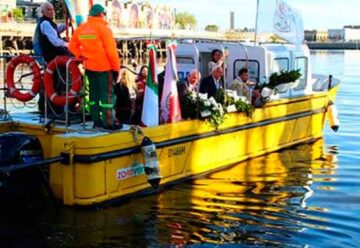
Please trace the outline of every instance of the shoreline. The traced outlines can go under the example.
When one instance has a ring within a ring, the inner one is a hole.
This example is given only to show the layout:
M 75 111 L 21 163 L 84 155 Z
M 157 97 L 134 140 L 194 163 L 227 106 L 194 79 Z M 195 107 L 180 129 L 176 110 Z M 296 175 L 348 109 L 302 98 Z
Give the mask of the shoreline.
M 360 50 L 360 42 L 345 42 L 347 43 L 341 42 L 307 42 L 306 44 L 308 45 L 309 49 L 314 50 Z

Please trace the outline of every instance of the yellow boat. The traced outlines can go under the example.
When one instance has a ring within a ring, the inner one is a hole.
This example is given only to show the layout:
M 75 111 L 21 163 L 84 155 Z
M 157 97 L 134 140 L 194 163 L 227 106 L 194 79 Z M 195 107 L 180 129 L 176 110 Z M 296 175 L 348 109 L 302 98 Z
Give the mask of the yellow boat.
M 226 115 L 225 122 L 217 129 L 212 128 L 208 123 L 201 120 L 191 120 L 154 127 L 143 128 L 141 131 L 155 143 L 161 177 L 160 186 L 176 182 L 193 176 L 211 172 L 245 160 L 302 143 L 316 140 L 322 136 L 329 102 L 334 102 L 340 84 L 335 78 L 330 85 L 327 77 L 307 76 L 308 83 L 301 93 L 282 97 L 266 103 L 262 108 L 256 108 L 251 118 L 242 113 L 231 113 Z M 11 120 L 0 121 L 0 132 L 4 134 L 8 132 L 19 131 L 35 137 L 40 141 L 44 159 L 31 164 L 41 166 L 49 163 L 49 184 L 54 195 L 66 205 L 92 205 L 155 190 L 149 183 L 143 154 L 140 148 L 141 135 L 137 134 L 139 130 L 130 129 L 113 132 L 113 131 L 85 129 L 77 124 L 68 126 L 57 124 L 44 126 L 37 115 L 26 113 L 11 115 Z M 254 51 L 254 60 L 263 54 L 263 64 L 268 62 L 266 48 L 273 54 L 270 47 L 261 47 Z M 0 174 L 12 172 L 17 166 L 26 167 L 21 165 L 0 166 Z M 268 66 L 259 66 L 257 80 L 263 75 L 268 75 Z M 235 54 L 229 56 L 227 63 L 236 65 L 238 59 Z M 185 48 L 180 54 L 182 61 L 186 61 L 187 52 Z M 235 70 L 233 66 L 226 76 L 232 78 Z M 288 51 L 290 57 L 300 51 Z M 231 53 L 231 49 L 236 49 L 236 45 L 226 47 Z M 247 47 L 250 56 L 250 60 L 253 47 Z M 306 76 L 310 73 L 308 68 L 304 68 Z M 214 48 L 204 45 L 209 51 Z M 200 53 L 195 54 L 206 56 L 206 52 Z M 308 85 L 315 90 L 308 91 Z M 273 60 L 278 63 L 277 58 L 273 56 Z

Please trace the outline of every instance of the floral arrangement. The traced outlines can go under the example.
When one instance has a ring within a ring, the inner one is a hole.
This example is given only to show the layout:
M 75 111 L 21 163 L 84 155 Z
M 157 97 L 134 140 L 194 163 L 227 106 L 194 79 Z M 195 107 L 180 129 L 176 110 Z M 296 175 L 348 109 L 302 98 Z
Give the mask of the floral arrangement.
M 278 86 L 285 83 L 288 83 L 297 81 L 301 76 L 300 69 L 299 70 L 283 71 L 282 71 L 279 73 L 274 73 L 270 75 L 269 81 L 267 84 L 263 84 L 262 87 L 266 87 L 272 89 L 273 89 Z
M 207 94 L 197 94 L 194 92 L 188 92 L 185 99 L 183 106 L 183 118 L 197 119 L 196 118 L 208 120 L 211 126 L 216 129 L 225 121 L 225 114 L 233 112 L 243 112 L 251 117 L 253 110 L 252 105 L 247 101 L 245 97 L 238 97 L 235 91 L 231 91 L 219 90 L 215 97 L 208 98 Z

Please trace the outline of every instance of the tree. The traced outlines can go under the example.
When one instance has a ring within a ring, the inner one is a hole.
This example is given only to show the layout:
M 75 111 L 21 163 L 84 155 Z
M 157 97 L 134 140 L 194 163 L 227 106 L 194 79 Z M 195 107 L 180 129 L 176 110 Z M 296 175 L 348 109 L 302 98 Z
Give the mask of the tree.
M 63 0 L 52 0 L 50 1 L 53 5 L 55 10 L 55 18 L 59 20 L 60 18 L 60 20 L 65 19 L 66 8 L 65 4 Z
M 187 12 L 180 12 L 176 14 L 176 24 L 180 26 L 178 27 L 181 29 L 193 28 L 196 26 L 197 22 L 195 16 Z
M 16 8 L 12 10 L 13 16 L 14 19 L 19 22 L 19 21 L 23 21 L 24 20 L 24 16 L 23 11 L 21 8 Z
M 205 28 L 205 31 L 213 32 L 217 32 L 219 29 L 219 27 L 218 26 L 214 24 L 210 24 L 209 26 L 208 24 Z

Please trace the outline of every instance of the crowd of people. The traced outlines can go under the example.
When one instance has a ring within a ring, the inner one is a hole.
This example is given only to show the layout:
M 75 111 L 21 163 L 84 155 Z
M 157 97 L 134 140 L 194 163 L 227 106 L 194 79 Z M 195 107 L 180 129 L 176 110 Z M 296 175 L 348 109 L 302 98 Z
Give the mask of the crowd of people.
M 89 82 L 89 98 L 90 112 L 95 128 L 120 129 L 123 124 L 140 124 L 148 69 L 147 66 L 142 66 L 136 76 L 128 69 L 121 69 L 117 46 L 111 30 L 105 20 L 106 11 L 103 6 L 97 4 L 93 5 L 89 12 L 88 20 L 76 29 L 71 39 L 68 43 L 62 40 L 60 36 L 63 27 L 54 23 L 55 10 L 51 3 L 47 2 L 41 5 L 42 17 L 36 28 L 34 44 L 38 44 L 39 51 L 47 63 L 59 55 L 70 54 L 83 60 L 86 76 Z M 190 92 L 206 93 L 210 97 L 214 96 L 218 90 L 224 88 L 224 54 L 219 50 L 213 50 L 212 58 L 208 65 L 209 73 L 202 78 L 199 71 L 194 68 L 185 79 L 177 83 L 180 105 L 185 102 L 186 95 Z M 247 68 L 242 68 L 230 87 L 241 96 L 245 96 L 251 102 L 255 84 L 249 80 L 249 72 Z M 159 92 L 160 96 L 163 88 L 165 70 L 158 75 Z M 181 114 L 186 118 L 186 113 Z

